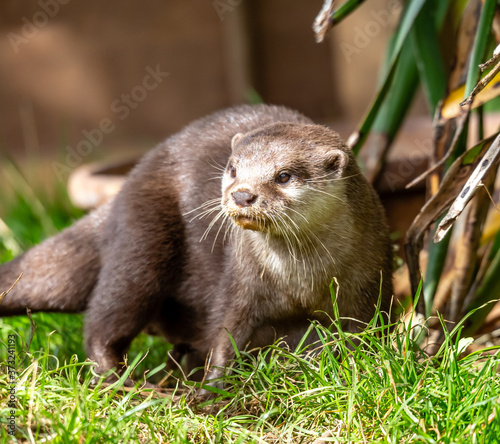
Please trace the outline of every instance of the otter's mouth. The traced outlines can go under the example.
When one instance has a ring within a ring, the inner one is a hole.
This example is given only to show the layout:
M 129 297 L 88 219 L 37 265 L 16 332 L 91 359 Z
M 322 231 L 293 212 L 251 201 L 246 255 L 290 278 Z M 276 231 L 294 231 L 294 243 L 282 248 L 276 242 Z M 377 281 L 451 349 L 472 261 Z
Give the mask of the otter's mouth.
M 250 217 L 244 216 L 233 216 L 233 219 L 234 223 L 244 229 L 249 229 L 255 231 L 262 231 L 264 227 L 264 225 L 263 221 L 259 221 Z

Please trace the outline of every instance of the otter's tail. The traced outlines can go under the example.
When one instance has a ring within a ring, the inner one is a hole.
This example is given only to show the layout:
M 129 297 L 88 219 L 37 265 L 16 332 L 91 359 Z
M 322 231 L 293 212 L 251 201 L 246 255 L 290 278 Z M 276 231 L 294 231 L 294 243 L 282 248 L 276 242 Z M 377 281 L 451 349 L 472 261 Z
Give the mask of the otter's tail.
M 80 220 L 75 224 L 55 236 L 50 238 L 11 261 L 0 266 L 0 294 L 9 289 L 22 272 L 22 277 L 17 284 L 4 298 L 0 303 L 0 316 L 5 316 L 25 314 L 28 307 L 33 311 L 45 311 L 74 313 L 84 311 L 91 292 L 96 282 L 100 267 L 100 247 L 104 226 L 109 210 L 110 204 L 108 203 Z

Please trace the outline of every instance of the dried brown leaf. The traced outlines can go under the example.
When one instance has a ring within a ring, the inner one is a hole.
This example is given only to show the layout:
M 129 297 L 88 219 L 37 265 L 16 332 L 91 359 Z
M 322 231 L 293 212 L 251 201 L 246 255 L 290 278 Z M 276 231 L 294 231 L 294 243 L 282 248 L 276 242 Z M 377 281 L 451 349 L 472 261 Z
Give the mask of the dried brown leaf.
M 498 135 L 483 156 L 476 156 L 473 165 L 475 166 L 474 170 L 454 201 L 445 217 L 441 221 L 436 231 L 434 238 L 435 243 L 441 241 L 453 224 L 457 218 L 462 212 L 467 204 L 472 198 L 480 187 L 482 187 L 482 180 L 489 171 L 497 166 L 500 159 L 500 135 Z M 470 151 L 464 154 L 467 155 Z
M 424 234 L 431 224 L 437 220 L 452 204 L 461 191 L 473 171 L 482 160 L 492 143 L 494 138 L 490 137 L 461 155 L 450 167 L 445 175 L 437 192 L 424 205 L 407 232 L 405 250 L 409 268 L 412 291 L 417 288 L 421 277 L 419 269 L 419 254 L 422 248 Z

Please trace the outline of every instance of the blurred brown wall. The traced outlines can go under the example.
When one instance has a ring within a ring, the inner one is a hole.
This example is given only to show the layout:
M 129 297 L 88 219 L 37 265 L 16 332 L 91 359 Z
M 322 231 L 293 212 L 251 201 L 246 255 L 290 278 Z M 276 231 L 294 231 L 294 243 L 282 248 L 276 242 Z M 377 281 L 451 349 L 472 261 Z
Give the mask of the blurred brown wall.
M 99 140 L 96 130 L 101 131 L 102 139 L 96 146 L 152 144 L 179 129 L 193 119 L 219 108 L 246 101 L 254 90 L 264 101 L 291 106 L 320 121 L 359 119 L 372 97 L 384 46 L 397 20 L 397 12 L 390 9 L 391 0 L 372 0 L 334 30 L 327 42 L 317 45 L 310 27 L 323 1 L 273 0 L 186 0 L 182 1 L 165 0 L 129 1 L 109 0 L 2 0 L 0 6 L 0 149 L 20 154 L 38 152 L 54 153 L 75 146 L 90 134 Z

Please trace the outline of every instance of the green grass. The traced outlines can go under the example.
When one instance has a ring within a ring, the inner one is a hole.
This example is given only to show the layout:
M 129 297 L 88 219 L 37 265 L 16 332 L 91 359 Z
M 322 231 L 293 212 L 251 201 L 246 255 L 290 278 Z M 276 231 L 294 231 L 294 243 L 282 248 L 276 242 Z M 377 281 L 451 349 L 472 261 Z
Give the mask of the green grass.
M 184 395 L 193 388 L 179 381 L 177 386 L 186 390 L 179 400 L 159 396 L 153 392 L 122 392 L 119 385 L 91 387 L 92 375 L 83 359 L 76 357 L 62 360 L 59 356 L 70 356 L 75 341 L 70 339 L 53 353 L 52 337 L 39 329 L 34 334 L 43 345 L 37 349 L 34 339 L 28 353 L 21 333 L 16 339 L 16 360 L 18 364 L 16 418 L 18 443 L 32 435 L 35 443 L 45 438 L 52 442 L 277 442 L 309 442 L 328 433 L 328 442 L 369 442 L 400 443 L 404 442 L 495 443 L 500 439 L 500 378 L 497 372 L 500 361 L 499 353 L 461 355 L 463 344 L 458 337 L 448 336 L 448 343 L 439 358 L 427 358 L 413 341 L 410 333 L 389 333 L 373 327 L 356 337 L 363 345 L 353 350 L 348 346 L 354 335 L 342 333 L 334 334 L 320 325 L 312 325 L 322 339 L 314 354 L 309 350 L 287 350 L 274 345 L 264 349 L 257 356 L 244 352 L 234 365 L 232 375 L 226 377 L 226 396 L 198 405 Z M 0 384 L 3 391 L 8 386 L 7 374 L 1 373 Z M 1 329 L 3 336 L 12 332 L 7 319 Z M 8 409 L 2 405 L 2 423 L 8 416 Z M 3 440 L 9 438 L 3 427 L 0 434 Z M 60 324 L 52 327 L 59 331 Z
M 446 341 L 437 357 L 428 357 L 412 338 L 411 332 L 388 331 L 371 325 L 361 334 L 334 333 L 316 323 L 310 326 L 322 339 L 317 346 L 306 349 L 288 350 L 275 345 L 262 350 L 256 355 L 242 351 L 218 398 L 197 405 L 190 396 L 196 389 L 193 384 L 170 378 L 175 397 L 140 390 L 122 391 L 120 381 L 110 386 L 92 384 L 93 375 L 85 358 L 82 341 L 82 315 L 38 314 L 32 316 L 36 324 L 36 330 L 26 316 L 0 319 L 1 362 L 0 383 L 0 442 L 107 443 L 139 442 L 202 443 L 309 443 L 322 436 L 325 442 L 404 443 L 495 443 L 500 441 L 500 356 L 496 348 L 484 353 L 464 354 L 459 328 L 453 335 L 446 333 Z M 71 208 L 63 192 L 50 199 L 33 193 L 31 197 L 19 195 L 8 203 L 0 215 L 12 232 L 0 244 L 3 261 L 14 255 L 9 245 L 23 250 L 73 221 L 80 213 Z M 160 339 L 142 335 L 134 343 L 129 355 L 130 371 L 138 381 L 148 368 L 152 382 L 162 378 L 168 373 L 162 366 L 170 346 Z M 7 424 L 9 416 L 8 335 L 15 337 L 16 383 L 15 419 L 17 427 L 14 439 L 8 435 Z M 360 343 L 360 347 L 351 347 L 354 340 Z M 40 205 L 32 204 L 35 197 Z

